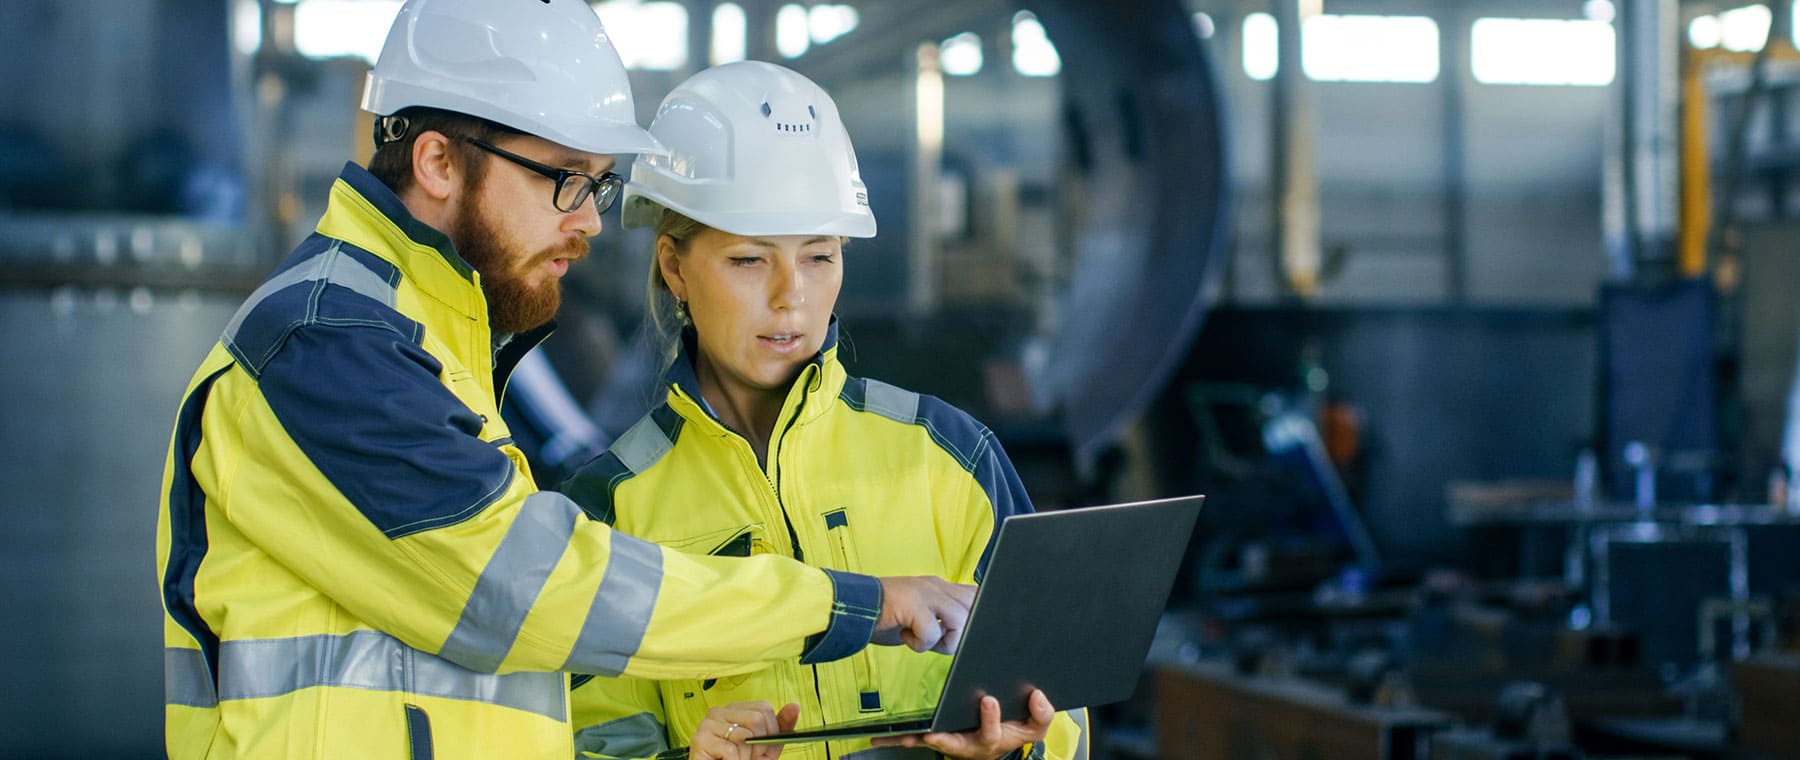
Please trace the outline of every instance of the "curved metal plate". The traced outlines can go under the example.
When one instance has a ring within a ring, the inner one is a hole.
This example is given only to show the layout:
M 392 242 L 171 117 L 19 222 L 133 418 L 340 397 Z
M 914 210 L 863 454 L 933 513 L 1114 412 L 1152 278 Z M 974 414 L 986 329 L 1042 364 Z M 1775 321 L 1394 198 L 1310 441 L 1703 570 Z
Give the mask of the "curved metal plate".
M 1072 278 L 1048 352 L 1032 373 L 1040 394 L 1061 409 L 1065 431 L 1085 467 L 1159 394 L 1189 349 L 1207 310 L 1207 296 L 1224 247 L 1229 199 L 1222 96 L 1211 61 L 1188 13 L 1174 0 L 1123 0 L 1101 4 L 1074 0 L 1024 2 L 1039 18 L 1063 59 L 1065 129 L 1089 205 L 1079 225 Z

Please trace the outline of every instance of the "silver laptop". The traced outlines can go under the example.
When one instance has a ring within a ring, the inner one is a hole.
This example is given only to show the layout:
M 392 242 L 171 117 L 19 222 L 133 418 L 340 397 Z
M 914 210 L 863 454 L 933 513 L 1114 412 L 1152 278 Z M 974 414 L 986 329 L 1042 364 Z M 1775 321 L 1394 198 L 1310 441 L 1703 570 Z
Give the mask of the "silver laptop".
M 1027 700 L 1032 689 L 1042 689 L 1058 710 L 1106 704 L 1128 698 L 1134 690 L 1204 497 L 1186 497 L 1011 516 L 1004 521 L 936 708 L 915 713 L 895 714 L 748 740 L 753 744 L 806 742 L 933 732 L 962 732 L 979 727 L 979 701 L 984 694 L 998 697 L 1004 721 L 1029 719 Z

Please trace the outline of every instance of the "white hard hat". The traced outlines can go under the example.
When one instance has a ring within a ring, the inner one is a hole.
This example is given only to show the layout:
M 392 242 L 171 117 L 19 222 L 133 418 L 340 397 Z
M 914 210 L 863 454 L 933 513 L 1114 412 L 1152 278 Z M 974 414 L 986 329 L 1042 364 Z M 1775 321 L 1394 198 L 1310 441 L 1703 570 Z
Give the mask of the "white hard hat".
M 398 13 L 375 67 L 368 76 L 361 108 L 379 115 L 390 115 L 406 107 L 425 106 L 484 118 L 574 149 L 600 154 L 661 152 L 661 145 L 637 124 L 627 74 L 596 13 L 582 0 L 408 0 Z
M 849 136 L 829 95 L 814 82 L 788 68 L 757 61 L 740 61 L 703 70 L 676 87 L 662 102 L 649 131 L 670 151 L 664 155 L 639 155 L 624 193 L 623 224 L 627 227 L 653 227 L 661 207 L 666 207 L 713 228 L 745 236 L 818 234 L 864 238 L 875 236 L 876 226 Z

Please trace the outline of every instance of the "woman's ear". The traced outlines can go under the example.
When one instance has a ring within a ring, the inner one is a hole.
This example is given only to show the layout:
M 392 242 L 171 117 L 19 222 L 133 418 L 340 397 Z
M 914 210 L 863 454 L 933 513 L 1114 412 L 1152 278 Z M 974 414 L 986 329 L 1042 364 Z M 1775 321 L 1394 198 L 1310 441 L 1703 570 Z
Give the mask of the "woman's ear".
M 412 165 L 415 182 L 421 191 L 434 200 L 443 201 L 448 199 L 458 185 L 458 178 L 453 147 L 449 137 L 440 132 L 428 130 L 420 134 L 414 141 L 412 153 Z
M 664 282 L 678 301 L 687 301 L 686 285 L 681 272 L 681 258 L 675 240 L 672 236 L 665 234 L 658 237 L 656 249 L 656 264 L 660 268 Z

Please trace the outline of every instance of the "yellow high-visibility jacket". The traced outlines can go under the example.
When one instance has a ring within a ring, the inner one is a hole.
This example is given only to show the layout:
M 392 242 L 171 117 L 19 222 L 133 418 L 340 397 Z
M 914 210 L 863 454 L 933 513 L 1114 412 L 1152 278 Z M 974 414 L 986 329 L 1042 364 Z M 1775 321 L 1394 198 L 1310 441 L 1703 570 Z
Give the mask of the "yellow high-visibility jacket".
M 561 489 L 592 515 L 625 532 L 690 554 L 731 556 L 791 556 L 820 568 L 883 575 L 933 575 L 968 584 L 981 579 L 999 519 L 1032 509 L 1014 468 L 989 429 L 944 401 L 872 380 L 849 377 L 838 360 L 834 320 L 821 353 L 805 366 L 789 392 L 761 467 L 747 440 L 721 423 L 700 395 L 691 360 L 692 334 L 667 373 L 667 399 L 576 474 Z M 759 672 L 661 680 L 575 676 L 573 703 L 577 748 L 587 757 L 647 757 L 688 743 L 708 708 L 751 699 L 801 705 L 800 728 L 931 708 L 939 695 L 951 658 L 882 646 L 830 664 L 793 659 Z M 1086 758 L 1086 712 L 1059 713 L 1045 742 L 1021 753 L 1031 757 Z M 783 760 L 825 760 L 871 749 L 868 739 L 786 745 Z
M 164 475 L 157 552 L 165 615 L 166 745 L 171 758 L 567 758 L 573 754 L 566 671 L 666 678 L 744 673 L 777 661 L 845 658 L 867 645 L 880 607 L 879 583 L 868 576 L 825 573 L 784 557 L 729 559 L 690 556 L 614 532 L 558 493 L 538 492 L 497 408 L 506 376 L 542 335 L 519 336 L 496 352 L 479 279 L 440 233 L 410 216 L 396 196 L 362 168 L 349 164 L 331 190 L 329 208 L 317 228 L 245 303 L 196 374 L 179 411 Z

